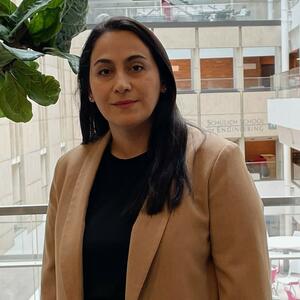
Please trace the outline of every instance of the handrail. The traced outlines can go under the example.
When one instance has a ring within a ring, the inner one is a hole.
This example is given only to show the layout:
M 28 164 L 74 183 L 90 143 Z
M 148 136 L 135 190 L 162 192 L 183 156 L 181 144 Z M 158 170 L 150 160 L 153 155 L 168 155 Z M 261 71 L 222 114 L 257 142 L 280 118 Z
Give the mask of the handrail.
M 42 259 L 37 259 L 39 260 L 23 261 L 0 261 L 0 269 L 3 268 L 16 268 L 33 267 L 41 267 L 42 265 Z
M 262 201 L 263 201 L 264 207 L 268 207 L 285 206 L 300 206 L 300 197 L 298 196 L 288 196 L 284 197 L 261 197 Z
M 296 67 L 294 68 L 293 68 L 289 70 L 282 72 L 278 74 L 279 76 L 282 75 L 287 75 L 285 74 L 292 75 L 299 75 L 300 73 L 300 67 Z
M 269 255 L 269 259 L 272 260 L 280 260 L 287 259 L 291 260 L 292 259 L 299 260 L 300 258 L 300 253 L 292 253 L 288 254 L 278 253 L 270 253 Z
M 4 216 L 21 215 L 35 215 L 46 214 L 48 205 L 46 204 L 41 204 L 39 205 L 28 205 L 8 206 L 0 206 L 0 216 Z
M 46 204 L 40 204 L 38 205 L 29 205 L 7 206 L 0 206 L 0 216 L 4 216 L 25 215 L 39 215 L 46 214 L 48 205 Z M 300 196 L 290 196 L 288 197 L 261 197 L 261 198 L 263 202 L 264 206 L 300 206 Z

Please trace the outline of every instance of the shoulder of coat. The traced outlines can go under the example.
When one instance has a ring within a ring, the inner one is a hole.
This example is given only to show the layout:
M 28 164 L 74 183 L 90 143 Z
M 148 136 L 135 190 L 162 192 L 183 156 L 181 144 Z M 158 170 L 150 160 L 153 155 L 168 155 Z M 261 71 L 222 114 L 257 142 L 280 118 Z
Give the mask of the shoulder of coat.
M 236 144 L 230 141 L 223 137 L 207 131 L 205 129 L 192 126 L 188 125 L 188 148 L 192 148 L 194 153 L 208 153 L 212 156 L 218 155 L 219 152 L 227 146 L 232 147 L 238 147 Z

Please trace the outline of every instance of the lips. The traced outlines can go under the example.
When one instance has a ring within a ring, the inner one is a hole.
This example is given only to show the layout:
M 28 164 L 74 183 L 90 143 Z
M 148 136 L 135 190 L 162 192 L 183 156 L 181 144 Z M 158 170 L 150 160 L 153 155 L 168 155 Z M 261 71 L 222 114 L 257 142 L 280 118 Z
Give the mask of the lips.
M 133 104 L 137 102 L 137 100 L 122 100 L 118 101 L 114 103 L 113 104 L 113 105 L 118 106 L 127 106 Z

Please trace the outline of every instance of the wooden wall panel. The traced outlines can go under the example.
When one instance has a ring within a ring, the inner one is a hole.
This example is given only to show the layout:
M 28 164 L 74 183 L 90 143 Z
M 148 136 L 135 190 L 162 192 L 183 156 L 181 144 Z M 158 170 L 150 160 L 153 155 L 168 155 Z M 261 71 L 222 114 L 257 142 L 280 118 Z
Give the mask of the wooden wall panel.
M 299 56 L 298 51 L 296 51 L 291 53 L 290 52 L 289 59 L 289 69 L 293 69 L 294 68 L 299 67 L 299 60 L 296 59 L 300 57 Z
M 173 72 L 176 80 L 177 88 L 177 89 L 182 90 L 190 90 L 192 86 L 191 79 L 191 63 L 190 59 L 173 59 L 169 60 L 171 61 Z
M 201 75 L 201 85 L 202 89 L 208 89 L 229 88 L 233 88 L 233 58 L 212 58 L 210 59 L 200 59 Z
M 269 140 L 271 141 L 246 141 L 245 144 L 245 157 L 246 161 L 250 161 L 254 160 L 261 154 L 271 154 L 275 155 L 276 153 L 276 142 L 273 140 Z
M 212 58 L 208 59 L 202 59 L 199 61 L 201 70 L 201 85 L 202 89 L 233 88 L 233 58 Z M 274 56 L 263 56 L 261 57 L 244 57 L 244 77 L 249 78 L 245 80 L 245 88 L 262 85 L 259 78 L 265 76 L 262 69 L 269 65 L 274 67 Z M 191 63 L 190 59 L 172 59 L 171 62 L 177 84 L 177 88 L 183 90 L 188 90 L 192 88 L 191 75 Z M 252 76 L 256 79 L 251 79 Z

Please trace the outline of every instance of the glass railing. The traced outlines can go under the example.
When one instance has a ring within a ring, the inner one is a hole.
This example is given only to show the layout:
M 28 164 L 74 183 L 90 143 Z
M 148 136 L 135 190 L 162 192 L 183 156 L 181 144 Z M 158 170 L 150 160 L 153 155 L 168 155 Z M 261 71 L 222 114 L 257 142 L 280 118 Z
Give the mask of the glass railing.
M 203 92 L 210 91 L 216 91 L 221 90 L 219 91 L 233 90 L 234 88 L 235 82 L 234 84 L 235 79 L 233 78 L 203 78 L 205 79 L 201 79 L 201 89 Z
M 136 1 L 132 6 L 130 3 L 118 4 L 118 6 L 113 6 L 109 7 L 104 5 L 99 1 L 95 2 L 90 1 L 89 6 L 89 12 L 87 18 L 87 24 L 97 24 L 105 16 L 121 16 L 119 15 L 130 17 L 145 23 L 150 22 L 208 22 L 241 21 L 275 20 L 280 20 L 280 1 L 273 0 L 271 4 L 267 2 L 252 1 L 239 3 L 218 3 L 214 4 L 212 2 L 205 4 L 195 5 L 185 4 L 187 5 L 164 4 L 163 5 L 157 4 L 148 5 L 145 3 L 138 4 Z
M 281 165 L 278 165 L 275 160 L 273 161 L 260 161 L 246 162 L 246 165 L 250 174 L 255 181 L 262 180 L 274 180 L 281 179 Z
M 192 82 L 192 80 L 190 79 L 175 79 L 176 83 L 177 91 L 188 91 L 193 89 Z
M 39 206 L 0 207 L 0 222 L 1 234 L 0 243 L 1 247 L 0 266 L 0 299 L 27 300 L 39 300 L 41 272 L 41 264 L 44 236 L 44 229 L 47 205 Z M 300 297 L 299 285 L 290 283 L 300 281 L 300 236 L 298 236 L 300 229 L 300 197 L 279 197 L 269 198 L 263 197 L 265 219 L 268 235 L 268 245 L 271 265 L 274 278 L 272 285 L 273 299 L 278 299 L 283 300 L 287 298 L 285 289 L 289 288 L 293 285 L 293 293 Z
M 300 299 L 300 239 L 300 197 L 288 197 L 286 198 L 273 198 L 263 199 L 264 203 L 264 212 L 268 235 L 268 246 L 270 259 L 272 283 L 272 288 L 273 300 L 278 299 L 282 300 L 289 299 Z M 288 298 L 288 294 L 293 296 L 296 298 Z
M 280 73 L 278 76 L 277 83 L 278 81 L 278 86 L 280 90 L 288 89 L 299 88 L 300 86 L 300 68 L 298 67 L 288 71 Z
M 273 76 L 270 76 L 266 77 L 244 77 L 244 90 L 248 91 L 251 90 L 274 90 L 274 85 L 272 81 L 273 80 Z
M 201 78 L 201 92 L 208 92 L 215 91 L 219 92 L 239 90 L 241 87 L 237 86 L 236 79 L 231 77 L 227 78 Z M 244 77 L 244 91 L 271 91 L 275 90 L 275 81 L 274 83 L 275 77 L 271 76 L 268 77 Z M 189 87 L 192 85 L 191 80 L 184 82 L 186 80 L 183 80 L 185 87 Z M 178 81 L 180 80 L 175 80 Z
M 39 300 L 39 291 L 41 276 L 41 267 L 44 239 L 45 221 L 47 206 L 44 204 L 39 206 L 20 206 L 0 207 L 0 299 L 27 300 Z

